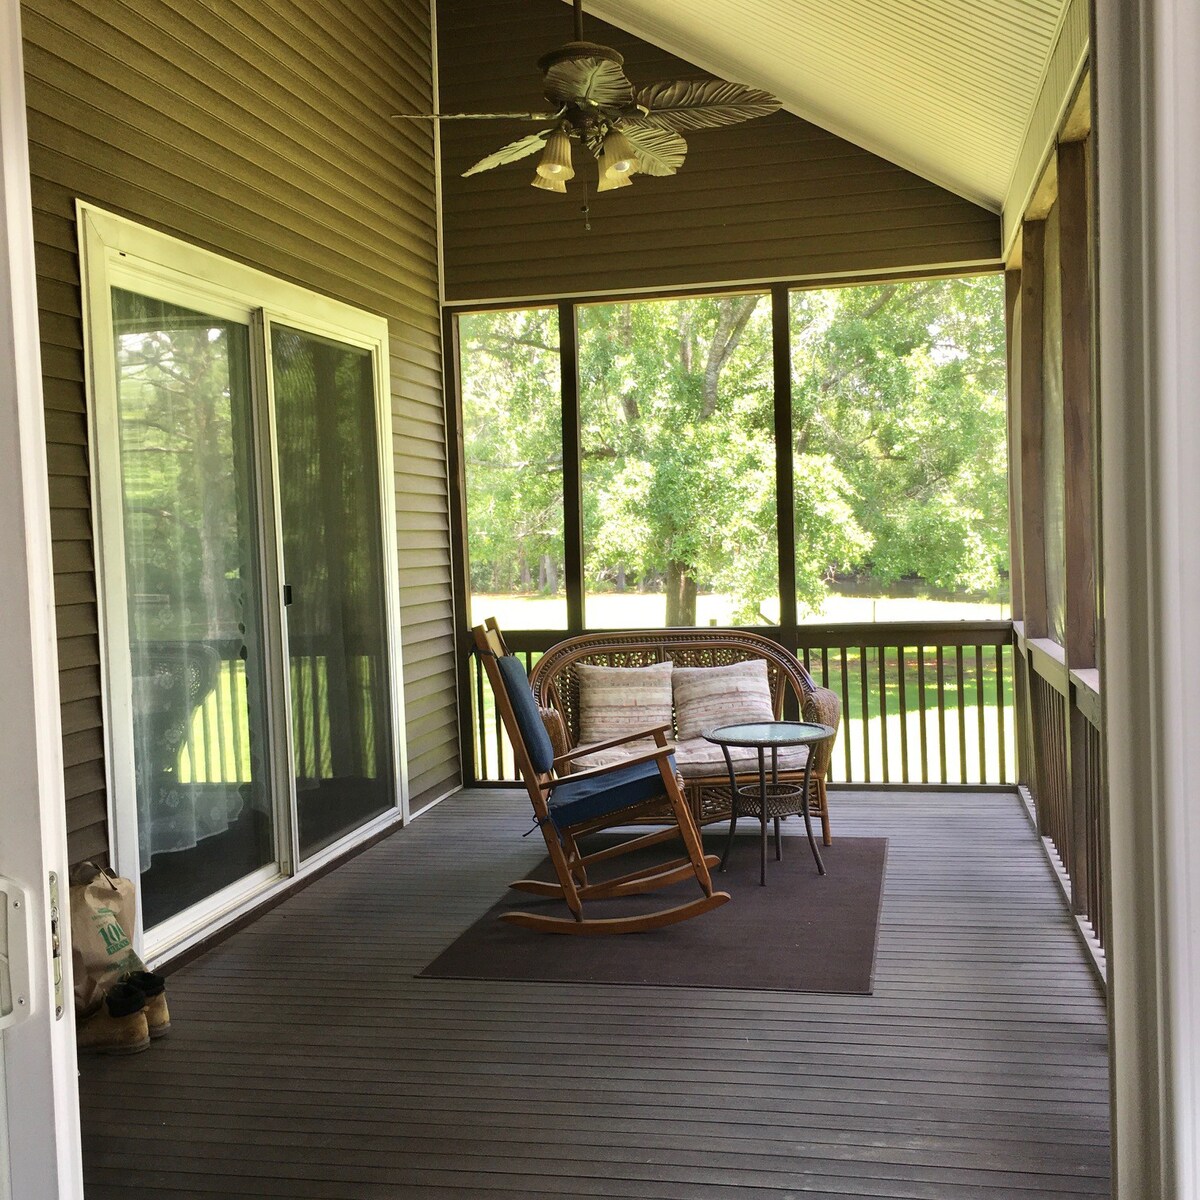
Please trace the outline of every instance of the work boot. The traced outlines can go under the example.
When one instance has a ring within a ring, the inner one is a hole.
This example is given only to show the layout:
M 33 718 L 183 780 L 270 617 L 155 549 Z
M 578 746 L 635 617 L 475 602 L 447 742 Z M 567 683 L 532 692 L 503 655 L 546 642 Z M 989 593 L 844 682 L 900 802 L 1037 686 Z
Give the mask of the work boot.
M 143 993 L 145 1000 L 145 1011 L 150 1039 L 157 1039 L 166 1035 L 170 1029 L 170 1017 L 165 992 L 165 980 L 163 976 L 149 971 L 139 971 L 124 975 L 123 980 Z
M 135 986 L 118 982 L 109 990 L 99 1008 L 92 1014 L 77 1021 L 77 1046 L 80 1051 L 113 1054 L 134 1054 L 150 1048 L 150 1035 L 145 1010 L 145 995 Z

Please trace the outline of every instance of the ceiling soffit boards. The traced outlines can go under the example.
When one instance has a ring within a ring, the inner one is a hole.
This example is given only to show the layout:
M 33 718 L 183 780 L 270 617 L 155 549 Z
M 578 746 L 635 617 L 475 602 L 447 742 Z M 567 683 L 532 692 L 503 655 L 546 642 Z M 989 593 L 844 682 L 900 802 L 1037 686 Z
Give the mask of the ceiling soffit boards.
M 585 0 L 586 11 L 720 76 L 770 90 L 780 97 L 789 111 L 997 213 L 1016 186 L 1013 175 L 1029 152 L 1025 147 L 1070 0 L 667 0 Z

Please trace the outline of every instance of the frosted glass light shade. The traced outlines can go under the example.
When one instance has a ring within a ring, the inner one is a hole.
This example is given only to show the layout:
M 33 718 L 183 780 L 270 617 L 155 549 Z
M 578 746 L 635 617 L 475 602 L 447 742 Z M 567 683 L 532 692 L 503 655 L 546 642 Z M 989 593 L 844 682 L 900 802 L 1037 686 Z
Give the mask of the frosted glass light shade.
M 612 129 L 604 140 L 601 161 L 601 175 L 629 176 L 638 170 L 636 154 L 631 143 L 619 130 Z
M 599 165 L 599 175 L 597 191 L 602 192 L 631 186 L 631 181 L 628 173 L 619 173 L 605 170 L 602 160 Z
M 567 189 L 566 183 L 564 177 L 554 178 L 546 178 L 539 174 L 535 174 L 531 182 L 531 186 L 543 190 L 561 193 L 566 193 Z
M 570 139 L 560 128 L 550 135 L 537 168 L 537 174 L 544 179 L 566 181 L 571 179 L 575 173 L 572 165 Z

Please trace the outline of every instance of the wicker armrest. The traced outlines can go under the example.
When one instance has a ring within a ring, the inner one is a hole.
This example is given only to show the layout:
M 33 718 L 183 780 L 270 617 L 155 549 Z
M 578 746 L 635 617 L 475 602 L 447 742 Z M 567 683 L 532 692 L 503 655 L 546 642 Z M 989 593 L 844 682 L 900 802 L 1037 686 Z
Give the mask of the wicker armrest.
M 805 720 L 831 727 L 835 730 L 835 735 L 814 746 L 814 773 L 820 778 L 826 775 L 830 767 L 836 735 L 840 723 L 841 703 L 837 694 L 827 688 L 815 687 L 804 699 L 803 714 Z
M 553 756 L 556 762 L 570 752 L 570 743 L 565 723 L 562 715 L 557 709 L 539 706 L 539 712 L 544 726 L 550 738 L 553 749 Z

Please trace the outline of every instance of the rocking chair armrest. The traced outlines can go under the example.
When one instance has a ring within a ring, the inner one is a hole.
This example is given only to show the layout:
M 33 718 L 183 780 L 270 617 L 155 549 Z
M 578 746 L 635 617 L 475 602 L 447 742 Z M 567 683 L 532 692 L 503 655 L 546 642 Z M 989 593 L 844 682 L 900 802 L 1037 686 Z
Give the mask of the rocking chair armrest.
M 616 747 L 633 741 L 655 736 L 661 732 L 670 730 L 670 725 L 664 724 L 658 726 L 634 732 L 600 743 L 582 745 L 555 757 L 552 764 L 557 768 L 560 764 L 568 762 L 574 758 L 585 754 L 589 754 Z M 572 778 L 580 778 L 580 773 L 573 773 Z
M 548 793 L 562 783 L 579 781 L 602 776 L 628 767 L 666 758 L 675 752 L 670 746 L 660 746 L 650 750 L 618 760 L 612 763 L 567 775 L 559 778 L 550 778 L 541 785 Z

